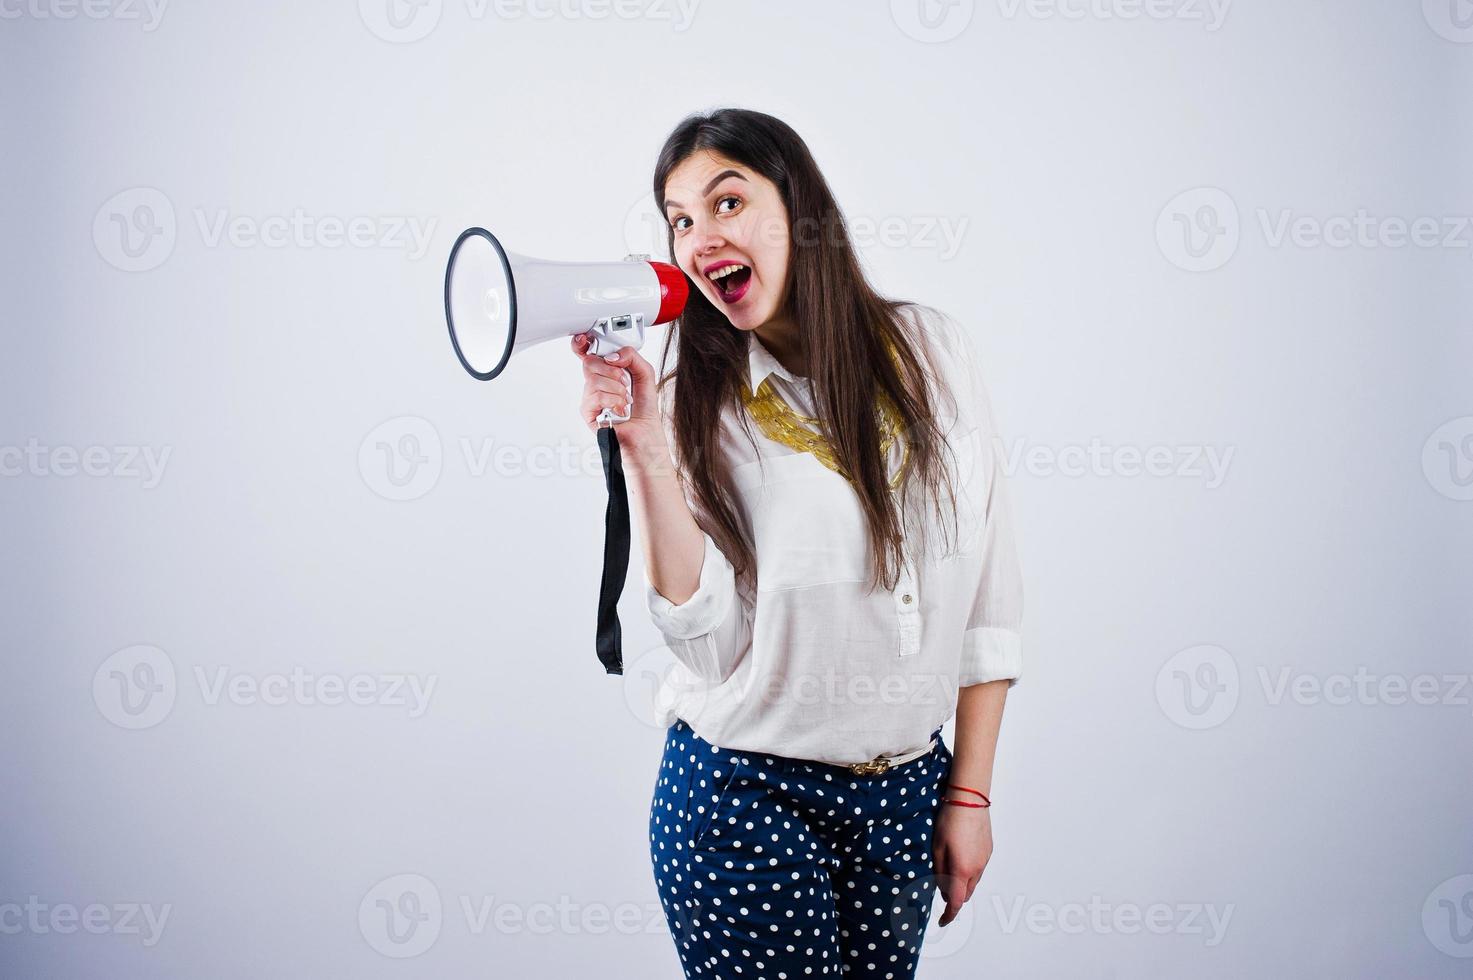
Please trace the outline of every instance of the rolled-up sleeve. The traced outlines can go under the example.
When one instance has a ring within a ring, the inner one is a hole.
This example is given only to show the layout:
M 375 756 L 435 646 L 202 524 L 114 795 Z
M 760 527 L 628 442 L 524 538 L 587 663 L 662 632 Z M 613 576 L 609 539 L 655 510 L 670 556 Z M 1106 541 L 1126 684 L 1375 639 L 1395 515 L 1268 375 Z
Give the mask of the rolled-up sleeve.
M 660 416 L 686 502 L 704 538 L 704 555 L 697 590 L 684 602 L 676 605 L 654 588 L 646 566 L 644 577 L 648 607 L 653 623 L 676 659 L 702 681 L 713 686 L 727 679 L 753 642 L 752 614 L 737 587 L 733 566 L 706 529 L 710 525 L 689 484 L 674 448 L 677 444 L 673 423 L 674 384 L 660 389 Z
M 653 621 L 676 658 L 698 677 L 709 683 L 720 683 L 729 676 L 752 640 L 751 620 L 738 592 L 733 567 L 709 534 L 703 531 L 704 556 L 697 590 L 684 603 L 674 604 L 655 588 L 646 569 L 644 574 L 648 607 Z
M 958 683 L 962 687 L 1006 678 L 1010 688 L 1018 683 L 1022 672 L 1021 628 L 1024 608 L 1022 575 L 1015 539 L 1011 500 L 990 395 L 984 380 L 976 347 L 961 326 L 946 318 L 943 332 L 957 370 L 956 389 L 961 400 L 961 416 L 972 423 L 981 442 L 978 465 L 984 468 L 985 492 L 981 534 L 977 546 L 980 556 L 980 576 L 964 632 Z
M 981 575 L 964 635 L 958 684 L 965 686 L 1003 679 L 1009 680 L 1009 689 L 1017 684 L 1022 673 L 1021 628 L 1023 609 L 1023 590 L 1020 566 L 1014 541 L 1012 517 L 1007 488 L 1000 469 L 994 465 L 981 544 Z

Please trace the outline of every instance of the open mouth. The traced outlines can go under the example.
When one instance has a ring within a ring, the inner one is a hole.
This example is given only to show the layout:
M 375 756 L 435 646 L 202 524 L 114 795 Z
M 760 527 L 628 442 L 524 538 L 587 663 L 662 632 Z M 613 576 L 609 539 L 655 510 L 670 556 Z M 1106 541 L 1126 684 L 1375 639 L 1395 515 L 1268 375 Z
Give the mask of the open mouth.
M 710 273 L 708 277 L 718 291 L 723 301 L 728 304 L 733 304 L 739 301 L 746 293 L 750 284 L 752 270 L 748 266 L 734 263 L 722 267 Z

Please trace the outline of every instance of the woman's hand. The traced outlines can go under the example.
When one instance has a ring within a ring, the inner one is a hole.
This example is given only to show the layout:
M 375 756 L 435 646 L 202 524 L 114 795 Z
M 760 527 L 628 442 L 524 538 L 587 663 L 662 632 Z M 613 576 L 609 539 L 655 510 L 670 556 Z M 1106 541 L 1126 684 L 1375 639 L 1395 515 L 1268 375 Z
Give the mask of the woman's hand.
M 955 918 L 964 903 L 970 899 L 993 852 L 992 832 L 989 807 L 973 808 L 942 804 L 933 835 L 934 874 L 946 906 L 938 922 L 938 926 L 945 926 Z
M 582 360 L 585 382 L 579 415 L 589 428 L 596 432 L 599 427 L 598 416 L 606 407 L 618 414 L 630 414 L 628 421 L 612 423 L 618 430 L 621 449 L 648 446 L 663 446 L 664 434 L 655 391 L 655 371 L 633 346 L 625 346 L 606 358 L 586 353 L 593 335 L 585 333 L 572 336 L 572 352 Z

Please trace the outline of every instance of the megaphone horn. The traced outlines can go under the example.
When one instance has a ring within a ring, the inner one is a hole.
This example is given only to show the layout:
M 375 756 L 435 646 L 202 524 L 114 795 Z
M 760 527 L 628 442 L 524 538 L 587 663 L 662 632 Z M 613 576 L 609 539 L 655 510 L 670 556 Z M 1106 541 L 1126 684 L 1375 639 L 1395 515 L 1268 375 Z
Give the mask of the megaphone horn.
M 675 319 L 684 308 L 689 288 L 685 275 L 675 266 L 634 254 L 620 261 L 560 262 L 523 256 L 506 250 L 491 232 L 474 226 L 463 231 L 452 248 L 446 270 L 444 292 L 446 318 L 455 352 L 465 370 L 480 381 L 497 378 L 515 352 L 544 341 L 589 332 L 595 335 L 588 353 L 602 356 L 625 346 L 642 347 L 645 328 Z

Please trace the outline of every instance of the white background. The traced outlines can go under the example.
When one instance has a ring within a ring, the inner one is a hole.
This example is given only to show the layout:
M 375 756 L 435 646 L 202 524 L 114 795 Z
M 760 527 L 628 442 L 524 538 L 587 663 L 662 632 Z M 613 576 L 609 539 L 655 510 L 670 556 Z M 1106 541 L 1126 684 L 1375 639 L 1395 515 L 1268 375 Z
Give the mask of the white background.
M 1473 953 L 1470 616 L 1473 473 L 1469 92 L 1473 92 L 1473 12 L 1466 0 L 1206 2 L 747 2 L 473 5 L 467 0 L 69 6 L 64 0 L 0 0 L 4 340 L 0 353 L 3 676 L 0 692 L 0 973 L 15 977 L 680 976 L 648 867 L 647 818 L 663 736 L 649 721 L 650 674 L 669 660 L 644 610 L 637 547 L 622 607 L 626 677 L 604 675 L 593 648 L 605 494 L 594 437 L 576 418 L 582 376 L 562 342 L 531 349 L 490 385 L 471 381 L 451 355 L 439 300 L 445 255 L 461 227 L 482 223 L 527 256 L 614 260 L 639 246 L 655 153 L 684 113 L 731 103 L 777 114 L 805 137 L 855 228 L 878 288 L 947 309 L 976 337 L 1007 446 L 1027 593 L 1024 678 L 1008 699 L 994 784 L 996 852 L 966 913 L 928 936 L 922 977 L 1465 976 Z M 295 671 L 405 702 L 394 677 L 429 686 L 425 703 L 326 704 L 293 690 L 273 705 L 251 690 Z M 390 938 L 380 900 L 418 902 L 423 922 Z M 130 903 L 169 914 L 154 942 L 123 914 Z M 53 928 L 98 903 L 98 934 Z M 1146 473 L 1128 454 L 1156 451 L 1166 464 Z M 1404 231 L 1420 218 L 1436 230 L 1419 246 Z

